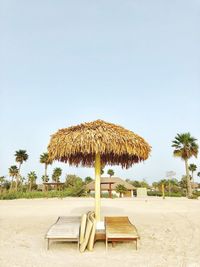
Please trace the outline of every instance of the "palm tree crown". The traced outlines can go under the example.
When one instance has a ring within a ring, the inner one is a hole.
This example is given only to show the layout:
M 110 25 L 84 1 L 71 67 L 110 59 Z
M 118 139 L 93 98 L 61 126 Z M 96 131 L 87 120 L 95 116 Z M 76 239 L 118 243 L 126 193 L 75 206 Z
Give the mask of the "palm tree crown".
M 32 172 L 28 173 L 28 181 L 32 183 L 34 183 L 36 181 L 37 177 L 36 173 L 34 171 L 30 171 Z
M 27 155 L 26 150 L 19 150 L 15 152 L 16 163 L 17 162 L 19 162 L 21 164 L 28 159 L 28 153 Z
M 192 173 L 196 171 L 197 170 L 197 166 L 194 164 L 190 164 L 189 167 L 189 169 Z
M 15 178 L 13 177 L 17 176 L 19 171 L 16 165 L 14 165 L 10 167 L 9 170 L 9 176 Z
M 48 164 L 46 165 L 51 164 L 51 161 L 49 160 L 49 156 L 47 152 L 40 155 L 40 163 L 44 164 Z
M 107 172 L 108 175 L 110 175 L 110 177 L 114 175 L 114 171 L 111 169 L 110 168 Z
M 57 167 L 57 168 L 54 169 L 52 176 L 52 180 L 56 182 L 59 182 L 59 179 L 62 173 L 62 169 Z
M 198 153 L 198 144 L 195 142 L 198 140 L 193 137 L 192 137 L 190 133 L 184 133 L 182 134 L 177 134 L 174 141 L 172 143 L 172 147 L 176 148 L 175 149 L 173 153 L 174 153 L 174 156 L 179 157 L 181 157 L 183 160 L 188 159 L 193 156 L 197 157 Z
M 188 159 L 192 157 L 193 156 L 197 157 L 198 153 L 198 145 L 195 138 L 191 136 L 191 135 L 188 131 L 188 133 L 177 134 L 174 141 L 172 141 L 172 147 L 174 147 L 175 148 L 173 152 L 174 156 L 179 157 L 184 160 L 185 164 L 186 175 L 187 179 L 187 191 L 189 199 L 191 196 L 192 198 L 192 190 L 189 172 Z

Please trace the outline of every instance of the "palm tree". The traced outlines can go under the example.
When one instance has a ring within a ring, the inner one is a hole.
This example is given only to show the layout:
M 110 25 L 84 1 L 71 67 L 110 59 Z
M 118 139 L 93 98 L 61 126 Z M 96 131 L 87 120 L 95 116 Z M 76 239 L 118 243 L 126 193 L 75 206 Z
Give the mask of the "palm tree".
M 41 163 L 45 165 L 45 170 L 44 177 L 46 177 L 44 180 L 44 182 L 48 182 L 47 168 L 49 164 L 50 165 L 52 162 L 49 158 L 49 157 L 48 153 L 44 153 L 40 155 L 40 163 Z
M 5 181 L 5 176 L 1 176 L 0 178 L 0 182 L 1 192 L 2 194 L 3 188 L 3 184 Z
M 28 177 L 29 187 L 29 191 L 33 190 L 32 189 L 33 184 L 36 182 L 37 176 L 35 172 L 33 170 L 32 172 L 28 173 Z
M 41 180 L 42 178 L 43 184 L 43 191 L 47 191 L 45 190 L 48 189 L 48 185 L 44 184 L 44 183 L 48 183 L 49 181 L 49 176 L 48 175 L 44 176 L 46 175 L 42 175 Z
M 16 165 L 12 165 L 9 169 L 9 175 L 12 179 L 11 181 L 11 185 L 10 190 L 12 190 L 13 184 L 13 179 L 16 178 L 18 176 L 19 172 L 19 171 Z M 16 190 L 17 188 L 17 182 L 16 184 Z
M 120 194 L 120 198 L 122 197 L 122 193 L 123 195 L 127 190 L 127 189 L 124 185 L 120 184 L 119 183 L 116 187 L 116 192 Z
M 17 190 L 20 177 L 20 172 L 21 166 L 23 163 L 24 162 L 28 159 L 28 153 L 27 155 L 26 150 L 19 150 L 15 152 L 16 163 L 17 161 L 19 164 L 18 171 L 18 175 L 16 177 L 16 190 Z
M 187 193 L 187 179 L 186 175 L 183 175 L 180 181 L 179 180 L 179 185 L 181 189 L 181 191 L 185 193 L 186 191 Z
M 191 197 L 192 195 L 192 191 L 190 177 L 189 173 L 188 160 L 190 158 L 193 156 L 197 157 L 198 153 L 198 145 L 196 141 L 198 140 L 193 137 L 192 137 L 190 133 L 181 133 L 183 134 L 178 134 L 172 142 L 172 147 L 175 148 L 173 152 L 174 156 L 179 157 L 185 162 L 185 166 L 187 181 L 187 189 L 188 197 Z
M 43 182 L 48 182 L 49 180 L 49 176 L 47 175 L 48 176 L 42 175 L 41 179 L 42 179 Z
M 194 183 L 194 179 L 193 175 L 196 170 L 197 170 L 197 166 L 194 164 L 190 164 L 189 167 L 189 171 L 191 171 L 192 175 L 192 183 Z
M 59 183 L 59 179 L 62 173 L 62 169 L 60 168 L 55 168 L 52 175 L 52 180 L 56 182 L 57 183 Z M 58 189 L 58 185 L 56 183 L 56 191 Z
M 110 175 L 110 179 L 114 174 L 114 171 L 111 169 L 110 168 L 107 172 L 108 175 Z

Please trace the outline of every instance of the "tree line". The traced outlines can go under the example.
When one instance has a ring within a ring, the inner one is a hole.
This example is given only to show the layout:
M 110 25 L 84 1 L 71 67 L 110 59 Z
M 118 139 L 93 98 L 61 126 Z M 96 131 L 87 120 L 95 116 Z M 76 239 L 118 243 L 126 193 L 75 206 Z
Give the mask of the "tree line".
M 151 188 L 157 190 L 163 185 L 167 191 L 172 192 L 178 190 L 179 187 L 184 188 L 188 198 L 192 198 L 194 189 L 194 174 L 197 170 L 197 166 L 193 163 L 189 164 L 189 160 L 193 157 L 197 157 L 199 149 L 196 138 L 192 137 L 190 133 L 183 133 L 181 134 L 177 134 L 172 142 L 173 155 L 182 159 L 184 163 L 185 167 L 185 174 L 182 178 L 180 182 L 176 179 L 162 179 L 158 182 L 154 182 Z M 19 187 L 25 184 L 28 191 L 30 191 L 37 188 L 36 181 L 38 177 L 34 171 L 29 172 L 26 180 L 21 174 L 21 170 L 22 166 L 28 159 L 28 155 L 26 150 L 19 149 L 14 155 L 17 165 L 13 165 L 9 167 L 8 172 L 12 182 L 10 182 L 3 176 L 0 177 L 1 193 L 3 188 L 9 188 L 10 191 L 14 190 L 18 191 Z M 77 187 L 79 191 L 79 188 L 84 185 L 94 180 L 90 177 L 86 177 L 84 181 L 79 177 L 71 175 L 66 176 L 65 186 Z M 39 160 L 41 164 L 44 164 L 44 173 L 41 178 L 44 183 L 48 183 L 50 179 L 47 170 L 48 170 L 48 166 L 52 164 L 52 163 L 47 152 L 41 154 Z M 58 168 L 54 168 L 51 178 L 53 182 L 58 183 L 60 182 L 60 178 L 62 174 L 62 169 L 57 167 Z M 130 183 L 136 187 L 145 187 L 150 188 L 150 185 L 145 181 L 136 181 L 126 180 Z M 114 172 L 111 168 L 106 172 L 110 177 L 114 176 Z M 117 190 L 121 193 L 125 192 L 126 188 L 122 185 Z M 101 169 L 101 175 L 105 174 L 104 173 L 104 169 Z M 200 177 L 200 171 L 196 174 Z

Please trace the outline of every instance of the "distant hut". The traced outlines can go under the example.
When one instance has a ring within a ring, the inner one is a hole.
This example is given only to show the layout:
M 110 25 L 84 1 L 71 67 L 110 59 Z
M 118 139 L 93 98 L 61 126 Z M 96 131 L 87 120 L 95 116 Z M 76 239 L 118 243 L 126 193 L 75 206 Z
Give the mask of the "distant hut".
M 116 192 L 116 189 L 117 185 L 122 185 L 128 190 L 121 196 L 124 197 L 132 197 L 134 196 L 136 191 L 136 187 L 135 187 L 129 183 L 118 177 L 101 177 L 100 184 L 101 182 L 101 193 L 108 193 L 110 197 L 112 194 L 115 195 L 119 196 L 119 193 Z M 86 185 L 86 190 L 90 193 L 94 193 L 95 191 L 95 181 L 93 181 Z

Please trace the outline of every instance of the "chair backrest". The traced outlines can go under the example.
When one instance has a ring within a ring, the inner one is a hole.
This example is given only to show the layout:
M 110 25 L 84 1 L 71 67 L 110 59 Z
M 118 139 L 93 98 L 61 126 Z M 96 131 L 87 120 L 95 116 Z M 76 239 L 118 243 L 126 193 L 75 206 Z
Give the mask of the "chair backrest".
M 122 224 L 126 223 L 124 224 L 129 224 L 130 222 L 128 217 L 126 216 L 118 216 L 120 217 L 116 216 L 118 217 L 114 216 L 116 217 L 105 217 L 105 225 L 106 223 L 109 224 L 107 223 L 116 224 Z

